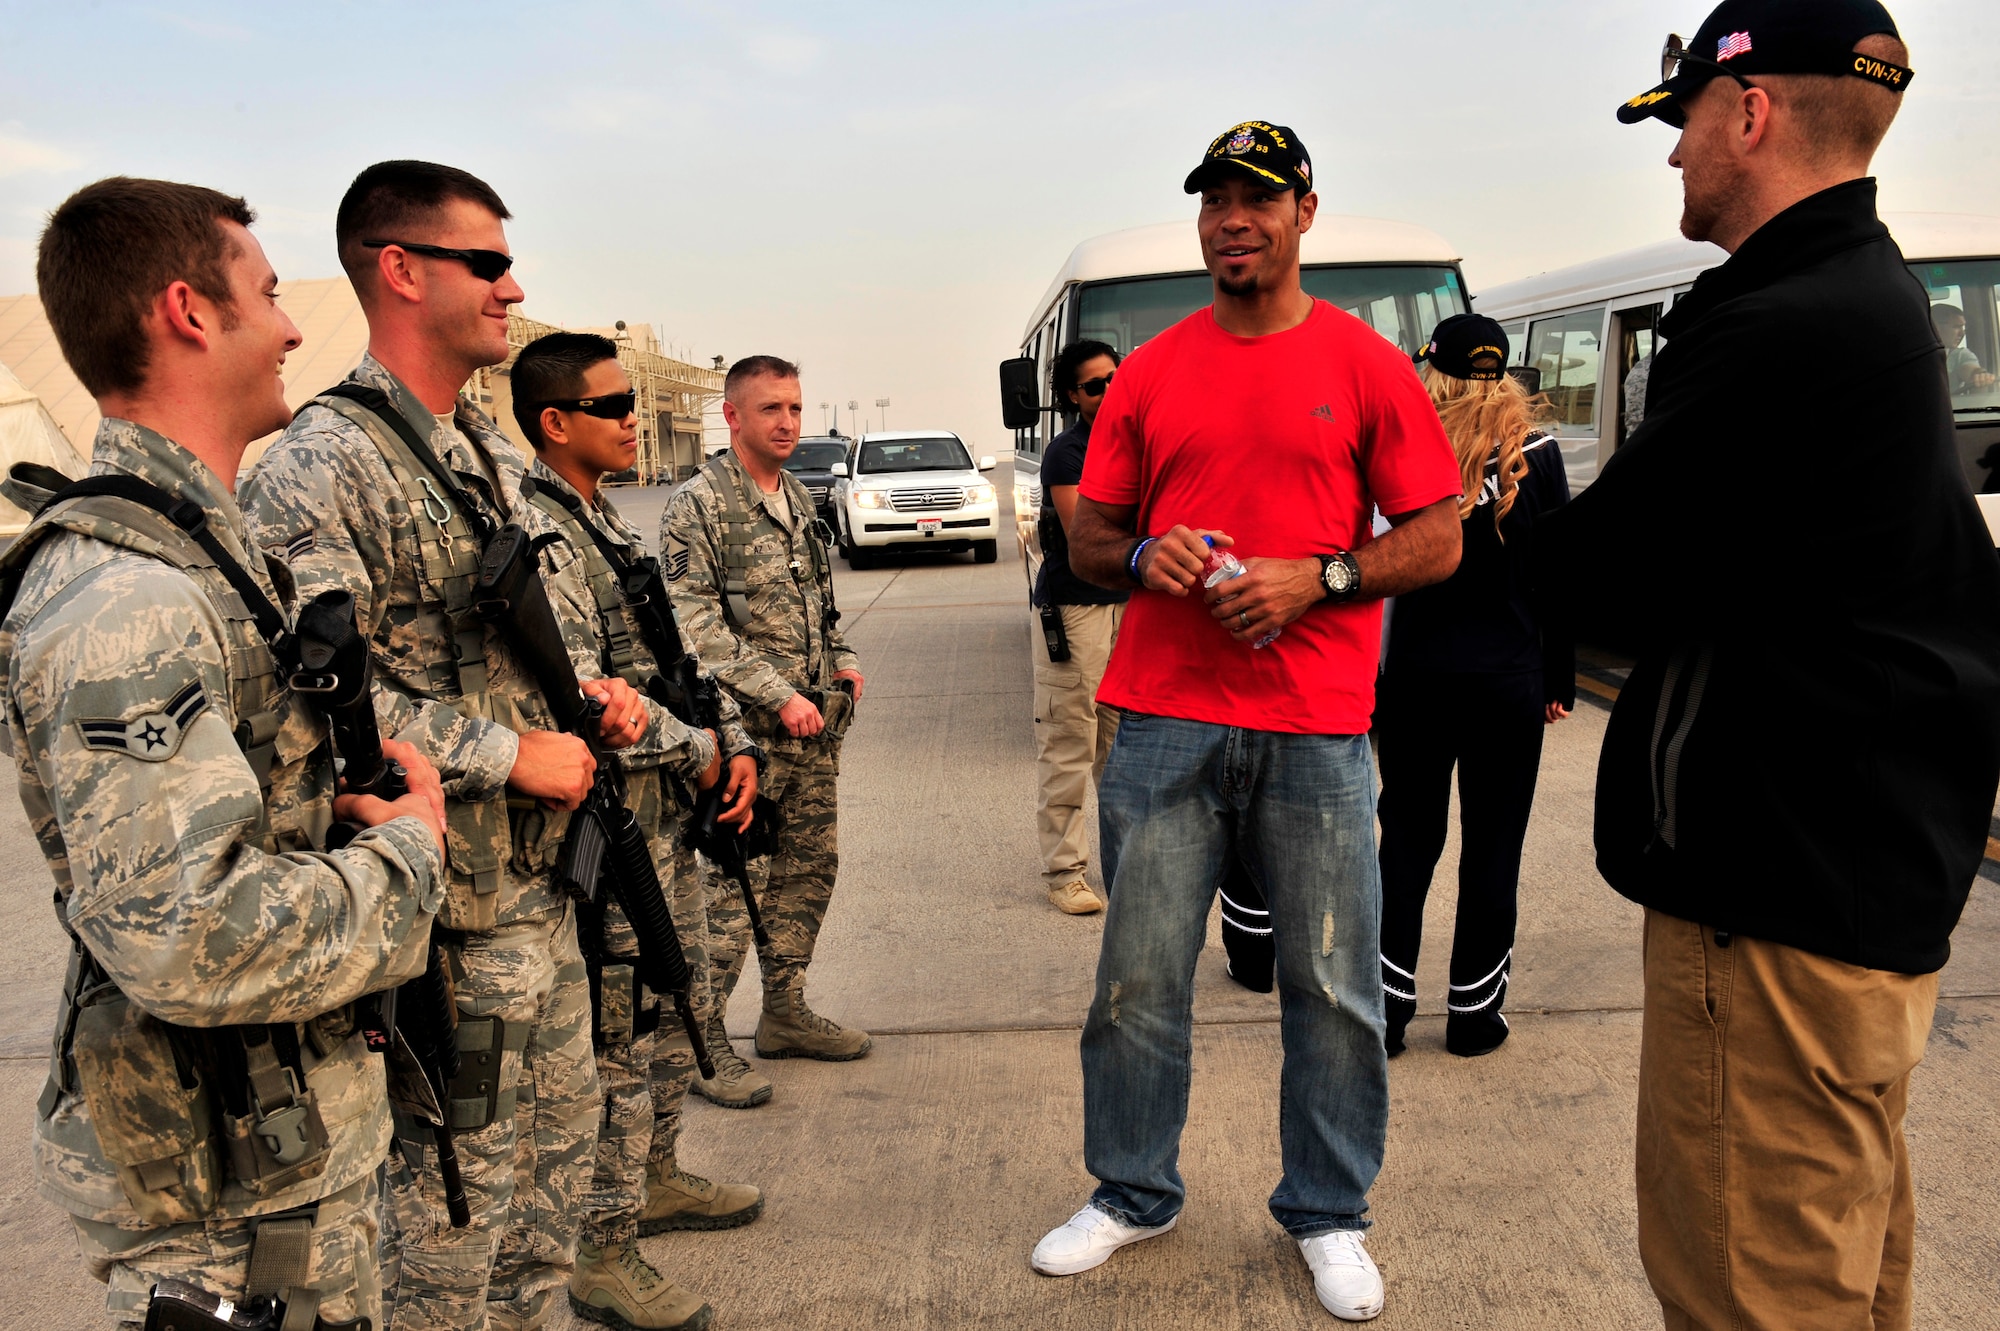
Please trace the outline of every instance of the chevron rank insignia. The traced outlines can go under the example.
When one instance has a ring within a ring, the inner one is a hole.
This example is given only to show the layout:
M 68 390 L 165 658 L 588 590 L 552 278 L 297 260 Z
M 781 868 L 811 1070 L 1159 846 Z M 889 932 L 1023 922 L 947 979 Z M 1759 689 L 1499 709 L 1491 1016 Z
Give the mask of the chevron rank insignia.
M 114 719 L 85 719 L 78 722 L 86 748 L 121 752 L 148 761 L 165 761 L 176 754 L 191 723 L 209 705 L 205 690 L 198 680 L 176 693 L 161 711 L 144 714 L 130 721 Z
M 688 573 L 690 561 L 690 551 L 688 545 L 677 537 L 670 534 L 665 537 L 664 556 L 661 565 L 665 580 L 671 582 L 682 580 Z

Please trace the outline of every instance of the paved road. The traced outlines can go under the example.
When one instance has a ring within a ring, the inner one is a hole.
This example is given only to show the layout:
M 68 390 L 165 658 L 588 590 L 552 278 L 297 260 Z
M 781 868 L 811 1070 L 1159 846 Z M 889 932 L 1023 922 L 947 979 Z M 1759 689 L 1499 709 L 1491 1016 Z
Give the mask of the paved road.
M 1034 848 L 1029 626 L 1010 544 L 996 567 L 937 557 L 837 578 L 848 630 L 865 663 L 870 689 L 843 757 L 843 873 L 810 991 L 821 1010 L 877 1033 L 875 1053 L 856 1065 L 764 1064 L 779 1088 L 770 1105 L 750 1112 L 691 1106 L 683 1162 L 699 1171 L 762 1183 L 771 1199 L 764 1219 L 739 1232 L 646 1239 L 653 1260 L 716 1304 L 718 1328 L 1303 1328 L 1335 1325 L 1313 1300 L 1301 1260 L 1262 1207 L 1276 1177 L 1277 1003 L 1226 980 L 1218 943 L 1201 960 L 1192 1115 L 1182 1154 L 1191 1200 L 1178 1231 L 1068 1281 L 1034 1276 L 1027 1249 L 1085 1199 L 1076 1036 L 1087 1002 L 1101 921 L 1058 916 L 1040 897 Z M 1491 1058 L 1459 1061 L 1442 1050 L 1443 964 L 1455 846 L 1445 852 L 1420 976 L 1425 1005 L 1405 1056 L 1392 1065 L 1393 1121 L 1371 1247 L 1389 1282 L 1386 1328 L 1600 1328 L 1658 1325 L 1634 1251 L 1629 1177 L 1638 1029 L 1637 912 L 1595 878 L 1589 850 L 1589 794 L 1606 711 L 1589 705 L 1550 735 L 1526 857 L 1512 1009 L 1516 1038 Z M 2000 891 L 1982 879 L 1958 934 L 1929 1057 L 1916 1079 L 1910 1120 L 1920 1213 L 1918 1326 L 1993 1326 L 2000 1239 L 1992 1106 L 2000 1086 Z M 99 1327 L 97 1289 L 78 1271 L 63 1219 L 31 1193 L 26 1144 L 63 942 L 47 910 L 47 878 L 13 801 L 0 806 L 0 928 L 15 946 L 0 989 L 0 1159 L 0 1326 Z M 619 501 L 651 532 L 661 495 L 627 490 Z M 755 1017 L 749 980 L 730 1026 L 747 1037 Z M 1592 678 L 1615 691 L 1616 662 Z

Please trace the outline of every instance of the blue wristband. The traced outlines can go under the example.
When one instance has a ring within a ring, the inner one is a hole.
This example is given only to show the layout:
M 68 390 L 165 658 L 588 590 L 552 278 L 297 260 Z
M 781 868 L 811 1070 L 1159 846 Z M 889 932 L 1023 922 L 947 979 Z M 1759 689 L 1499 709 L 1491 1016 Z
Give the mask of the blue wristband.
M 1128 576 L 1136 583 L 1143 584 L 1143 578 L 1139 571 L 1139 561 L 1144 552 L 1149 546 L 1157 541 L 1157 537 L 1146 537 L 1137 542 L 1128 560 Z

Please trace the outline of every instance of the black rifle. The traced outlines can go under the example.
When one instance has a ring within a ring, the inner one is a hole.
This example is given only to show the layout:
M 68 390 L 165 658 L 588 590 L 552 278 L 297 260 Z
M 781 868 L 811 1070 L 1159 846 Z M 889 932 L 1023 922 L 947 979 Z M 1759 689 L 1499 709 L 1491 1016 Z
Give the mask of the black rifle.
M 372 699 L 370 645 L 358 630 L 352 594 L 329 590 L 302 608 L 294 627 L 299 665 L 290 682 L 295 692 L 311 697 L 328 720 L 336 755 L 342 759 L 345 792 L 393 800 L 408 792 L 404 767 L 384 757 Z M 396 1032 L 406 1041 L 435 1102 L 421 1111 L 431 1119 L 448 1212 L 453 1228 L 467 1227 L 471 1218 L 447 1111 L 450 1087 L 459 1074 L 456 1003 L 443 946 L 434 927 L 423 975 L 400 986 L 363 1025 L 370 1047 L 389 1055 Z M 328 832 L 326 850 L 339 850 L 366 829 L 355 823 L 338 823 Z
M 596 903 L 602 883 L 610 885 L 639 941 L 639 976 L 654 993 L 670 998 L 687 1034 L 702 1076 L 713 1079 L 715 1070 L 691 1005 L 691 977 L 645 837 L 625 802 L 622 772 L 602 747 L 599 733 L 604 704 L 582 693 L 536 563 L 540 546 L 562 538 L 554 532 L 535 539 L 517 524 L 508 523 L 487 544 L 474 590 L 474 606 L 480 617 L 497 628 L 540 687 L 561 730 L 583 740 L 597 762 L 593 784 L 581 807 L 574 813 L 554 870 L 557 884 L 581 900 Z
M 649 556 L 624 561 L 600 539 L 600 545 L 619 577 L 623 601 L 662 671 L 648 685 L 648 693 L 684 725 L 721 735 L 720 690 L 714 678 L 701 671 L 699 658 L 686 649 L 656 560 Z M 751 829 L 745 832 L 719 824 L 726 783 L 720 782 L 696 795 L 687 833 L 688 842 L 738 884 L 756 944 L 768 947 L 769 939 L 748 873 L 748 861 L 775 849 L 780 809 L 761 794 L 755 801 Z
M 286 1304 L 269 1295 L 257 1295 L 236 1303 L 179 1280 L 161 1280 L 152 1287 L 144 1331 L 279 1331 L 286 1316 Z M 350 1321 L 332 1322 L 316 1317 L 313 1324 L 317 1331 L 371 1331 L 371 1320 L 363 1315 Z

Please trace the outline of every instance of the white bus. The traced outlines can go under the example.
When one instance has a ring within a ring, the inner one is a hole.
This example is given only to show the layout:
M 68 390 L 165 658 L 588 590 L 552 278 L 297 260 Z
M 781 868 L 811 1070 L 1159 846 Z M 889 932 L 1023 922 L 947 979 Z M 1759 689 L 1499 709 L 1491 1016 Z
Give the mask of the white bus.
M 1025 331 L 1020 356 L 1000 368 L 1005 426 L 1015 432 L 1014 495 L 1018 536 L 1031 585 L 1039 565 L 1040 458 L 1050 441 L 1067 425 L 1050 393 L 1050 369 L 1059 347 L 1083 338 L 1106 342 L 1124 354 L 1213 299 L 1211 280 L 1203 266 L 1192 217 L 1186 220 L 1119 231 L 1083 241 L 1074 249 L 1037 305 Z M 1441 236 L 1415 224 L 1321 213 L 1301 242 L 1302 281 L 1306 291 L 1349 311 L 1411 355 L 1441 319 L 1469 308 L 1457 253 Z
M 1644 375 L 1656 346 L 1657 323 L 1702 272 L 1723 262 L 1728 255 L 1712 244 L 1675 240 L 1628 251 L 1483 290 L 1473 302 L 1477 311 L 1501 322 L 1508 335 L 1514 363 L 1550 398 L 1558 413 L 1557 428 L 1572 493 L 1586 487 L 1642 416 Z M 2000 488 L 1987 452 L 2000 440 L 2000 323 L 2000 218 L 1940 213 L 1887 213 L 1883 218 L 1933 305 L 1933 322 L 1945 333 L 1962 326 L 1948 353 L 1960 456 L 1974 491 Z M 1810 341 L 1812 330 L 1801 329 L 1801 345 Z M 1773 369 L 1783 362 L 1774 348 Z

